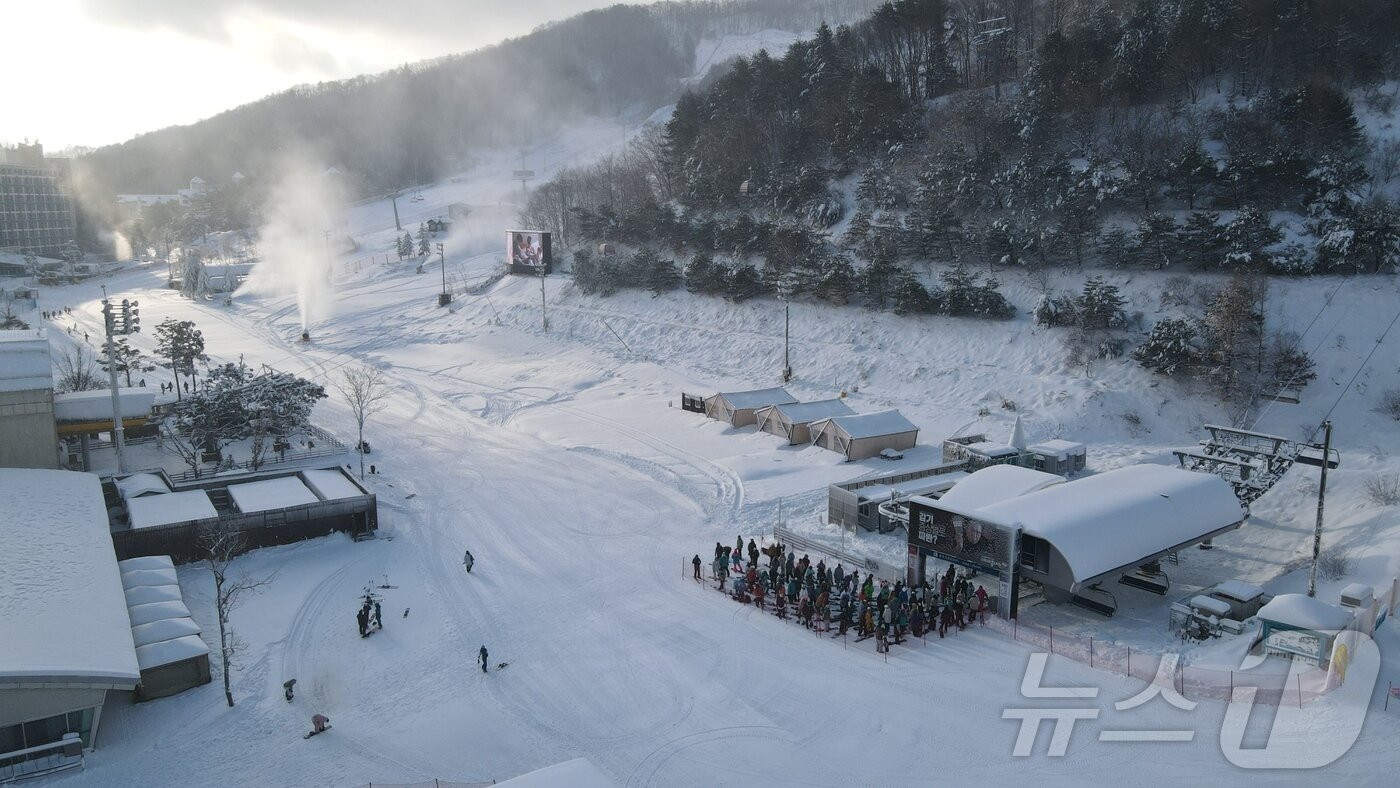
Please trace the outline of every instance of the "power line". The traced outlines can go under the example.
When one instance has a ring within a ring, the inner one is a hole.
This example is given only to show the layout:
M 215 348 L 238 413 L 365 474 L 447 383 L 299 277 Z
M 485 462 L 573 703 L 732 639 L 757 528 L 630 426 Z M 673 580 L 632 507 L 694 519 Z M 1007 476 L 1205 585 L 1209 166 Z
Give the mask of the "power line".
M 1335 410 L 1349 391 L 1361 372 L 1365 369 L 1376 352 L 1383 343 L 1391 330 L 1400 320 L 1400 310 L 1398 310 L 1369 353 L 1365 357 L 1332 406 L 1323 417 L 1322 422 L 1328 421 Z M 1320 423 L 1318 428 L 1313 431 L 1313 437 L 1322 428 Z

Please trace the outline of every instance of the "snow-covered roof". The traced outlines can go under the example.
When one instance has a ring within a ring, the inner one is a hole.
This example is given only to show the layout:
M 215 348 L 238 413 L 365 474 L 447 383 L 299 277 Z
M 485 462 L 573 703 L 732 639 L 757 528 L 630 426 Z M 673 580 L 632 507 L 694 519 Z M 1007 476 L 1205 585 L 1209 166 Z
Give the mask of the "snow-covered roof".
M 54 398 L 54 416 L 58 422 L 79 422 L 112 421 L 111 389 L 96 390 L 56 394 Z M 148 388 L 118 388 L 118 406 L 124 419 L 129 419 L 149 416 L 154 405 L 156 393 Z
M 140 670 L 144 671 L 208 654 L 210 649 L 198 635 L 189 635 L 181 637 L 140 646 L 135 649 Z
M 971 452 L 987 457 L 997 457 L 1012 456 L 1020 454 L 1020 450 L 1010 445 L 988 441 L 983 441 L 965 445 L 966 449 Z
M 498 785 L 513 788 L 616 788 L 616 784 L 586 758 L 579 758 L 550 766 L 498 783 Z
M 1353 614 L 1348 610 L 1302 594 L 1292 593 L 1278 595 L 1260 609 L 1258 615 L 1260 619 L 1292 627 L 1322 632 L 1332 632 L 1344 630 L 1352 622 Z
M 132 527 L 136 529 L 155 527 L 208 519 L 217 519 L 218 513 L 204 490 L 189 490 L 129 499 L 126 503 Z
M 1372 587 L 1361 583 L 1352 583 L 1341 590 L 1340 596 L 1344 598 L 1357 599 L 1359 600 L 1371 598 L 1375 595 Z
M 1189 604 L 1193 608 L 1211 613 L 1217 616 L 1226 616 L 1231 612 L 1231 608 L 1230 604 L 1224 601 L 1213 597 L 1202 595 L 1196 595 L 1190 599 Z
M 874 413 L 829 417 L 813 425 L 814 432 L 826 429 L 828 424 L 833 425 L 853 439 L 877 437 L 912 432 L 917 432 L 919 428 L 902 415 L 898 410 L 887 410 Z
M 49 344 L 44 330 L 0 330 L 0 392 L 14 392 L 53 388 L 53 382 Z
M 1056 485 L 979 509 L 979 517 L 1013 527 L 1020 526 L 1026 534 L 1048 540 L 1069 563 L 1076 584 L 1243 522 L 1246 515 L 1230 484 L 1219 476 L 1160 465 L 1135 465 Z
M 138 570 L 157 569 L 168 569 L 173 568 L 173 562 L 170 556 L 141 556 L 119 561 L 118 566 L 122 573 Z
M 189 617 L 161 619 L 132 627 L 132 634 L 135 645 L 139 648 L 141 646 L 191 635 L 198 635 L 201 631 L 200 627 Z
M 134 686 L 139 675 L 120 576 L 108 524 L 100 482 L 96 475 L 64 471 L 24 469 L 0 469 L 0 506 L 6 511 L 0 522 L 0 626 L 0 684 L 20 681 L 87 682 Z
M 727 401 L 731 407 L 737 410 L 755 409 L 771 405 L 796 403 L 797 399 L 784 388 L 778 387 L 765 389 L 734 392 L 722 392 L 716 395 Z
M 897 492 L 902 496 L 923 496 L 947 490 L 968 477 L 967 472 L 955 472 L 911 479 L 903 482 L 864 486 L 853 491 L 863 500 L 869 500 L 887 501 Z
M 1028 451 L 1045 456 L 1053 456 L 1062 460 L 1072 456 L 1078 456 L 1086 454 L 1086 446 L 1082 443 L 1056 439 L 1036 444 L 1028 447 Z
M 297 477 L 283 477 L 254 482 L 232 485 L 227 488 L 229 496 L 239 511 L 245 513 L 271 510 L 313 503 L 317 503 L 319 499 Z
M 128 607 L 156 602 L 173 601 L 178 601 L 182 599 L 178 585 L 164 585 L 160 586 L 142 586 L 125 590 L 125 597 Z
M 784 419 L 793 424 L 809 423 L 828 417 L 854 414 L 853 410 L 842 399 L 830 399 L 812 402 L 799 402 L 779 404 L 768 407 L 781 414 Z
M 1212 593 L 1218 593 L 1228 597 L 1242 601 L 1250 601 L 1263 594 L 1263 589 L 1258 586 L 1235 579 L 1219 582 L 1211 589 Z
M 123 571 L 121 575 L 121 582 L 124 589 L 130 589 L 148 586 L 178 585 L 178 576 L 173 568 L 160 568 L 158 569 L 135 569 Z
M 367 494 L 358 487 L 339 470 L 332 469 L 328 470 L 310 470 L 302 472 L 302 476 L 307 486 L 322 500 L 334 500 L 358 497 L 362 497 Z
M 134 605 L 128 608 L 131 627 L 171 618 L 190 618 L 190 612 L 182 601 L 165 601 Z
M 168 493 L 172 490 L 160 475 L 149 473 L 138 473 L 115 481 L 115 485 L 122 500 L 130 500 L 144 495 Z
M 999 502 L 1038 491 L 1054 485 L 1066 482 L 1065 477 L 1031 469 L 1010 465 L 992 465 L 969 474 L 939 499 L 941 503 L 953 505 L 968 511 L 975 511 Z

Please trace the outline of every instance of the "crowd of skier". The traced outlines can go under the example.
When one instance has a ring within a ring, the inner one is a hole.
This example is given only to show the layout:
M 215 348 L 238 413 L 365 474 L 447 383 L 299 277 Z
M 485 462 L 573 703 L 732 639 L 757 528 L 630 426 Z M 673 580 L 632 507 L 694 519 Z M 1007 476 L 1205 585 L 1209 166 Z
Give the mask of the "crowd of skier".
M 786 545 L 777 544 L 761 547 L 751 538 L 746 545 L 740 535 L 733 548 L 716 542 L 710 565 L 712 582 L 738 602 L 774 612 L 780 619 L 794 618 L 809 629 L 844 637 L 853 630 L 858 642 L 874 636 L 878 653 L 886 653 L 891 645 L 903 643 L 907 637 L 922 638 L 935 633 L 944 638 L 949 630 L 961 630 L 986 614 L 989 593 L 952 565 L 932 583 L 926 581 L 910 587 L 901 579 L 893 583 L 857 569 L 848 572 L 841 562 L 829 567 L 822 557 L 815 563 L 805 554 L 800 557 Z M 695 581 L 703 583 L 701 557 L 697 554 L 692 560 Z

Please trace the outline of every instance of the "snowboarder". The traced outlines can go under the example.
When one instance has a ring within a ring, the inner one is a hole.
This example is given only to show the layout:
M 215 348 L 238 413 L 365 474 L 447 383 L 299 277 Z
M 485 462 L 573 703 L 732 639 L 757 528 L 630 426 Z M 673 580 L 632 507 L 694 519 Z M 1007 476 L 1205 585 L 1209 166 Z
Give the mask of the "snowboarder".
M 474 565 L 474 558 L 470 551 L 466 550 L 464 554 L 463 564 L 467 572 L 470 573 Z
M 373 605 L 373 619 L 377 629 L 382 629 L 383 625 L 382 623 L 380 602 L 376 600 Z
M 702 582 L 701 569 L 702 562 L 697 553 L 692 559 L 693 571 L 693 578 L 698 582 Z
M 293 701 L 294 691 L 294 687 L 296 683 L 296 679 L 291 679 L 283 683 L 286 701 L 290 703 Z
M 305 739 L 310 737 L 326 731 L 331 727 L 329 718 L 321 713 L 318 713 L 312 716 L 313 729 L 304 736 Z
M 479 652 L 479 662 L 483 673 L 488 673 L 488 652 L 486 647 L 482 645 Z

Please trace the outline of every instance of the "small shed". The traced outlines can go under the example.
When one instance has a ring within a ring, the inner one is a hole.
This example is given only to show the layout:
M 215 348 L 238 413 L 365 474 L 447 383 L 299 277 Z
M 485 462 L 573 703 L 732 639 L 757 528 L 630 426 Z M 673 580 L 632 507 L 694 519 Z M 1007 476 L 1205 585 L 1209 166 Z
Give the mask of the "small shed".
M 1087 454 L 1085 444 L 1057 439 L 1029 446 L 1027 450 L 1034 456 L 1034 468 L 1038 470 L 1064 476 L 1069 476 L 1085 469 Z
M 160 475 L 153 473 L 137 473 L 115 481 L 116 488 L 121 498 L 128 502 L 146 496 L 166 494 L 171 492 L 171 488 Z
M 735 392 L 721 392 L 705 399 L 705 413 L 711 418 L 727 422 L 736 428 L 756 423 L 757 410 L 773 405 L 797 403 L 797 399 L 784 388 L 783 387 Z
M 810 427 L 813 443 L 824 448 L 844 454 L 849 462 L 877 456 L 884 449 L 909 450 L 916 445 L 919 428 L 894 409 L 875 413 L 830 417 L 814 423 Z
M 786 439 L 789 445 L 807 444 L 812 442 L 810 428 L 813 422 L 835 416 L 850 415 L 855 412 L 841 399 L 830 399 L 815 402 L 772 405 L 759 409 L 756 413 L 756 423 L 759 429 Z
M 1302 594 L 1279 594 L 1259 610 L 1258 616 L 1261 622 L 1261 639 L 1265 654 L 1300 659 L 1323 668 L 1328 667 L 1337 634 L 1353 626 L 1354 612 Z
M 300 474 L 308 488 L 314 492 L 320 499 L 326 501 L 362 497 L 369 494 L 339 469 L 305 470 Z
M 167 555 L 129 559 L 120 563 L 133 642 L 140 673 L 140 682 L 134 692 L 134 700 L 141 702 L 169 696 L 210 682 L 209 646 L 200 637 L 201 631 L 183 602 L 172 560 Z

